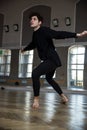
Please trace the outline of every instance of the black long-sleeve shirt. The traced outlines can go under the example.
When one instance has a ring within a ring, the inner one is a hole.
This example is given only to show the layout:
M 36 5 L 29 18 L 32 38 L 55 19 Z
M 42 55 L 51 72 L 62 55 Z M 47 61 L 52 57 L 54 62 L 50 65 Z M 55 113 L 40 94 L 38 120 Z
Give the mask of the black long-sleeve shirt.
M 48 27 L 40 27 L 39 29 L 33 32 L 32 41 L 30 44 L 23 49 L 24 51 L 31 50 L 37 48 L 38 54 L 41 60 L 44 60 L 49 59 L 53 61 L 57 66 L 61 66 L 61 62 L 59 57 L 56 51 L 55 52 L 55 47 L 53 43 L 53 39 L 61 39 L 70 38 L 74 38 L 78 37 L 76 35 L 76 33 L 63 31 L 57 31 L 53 30 Z

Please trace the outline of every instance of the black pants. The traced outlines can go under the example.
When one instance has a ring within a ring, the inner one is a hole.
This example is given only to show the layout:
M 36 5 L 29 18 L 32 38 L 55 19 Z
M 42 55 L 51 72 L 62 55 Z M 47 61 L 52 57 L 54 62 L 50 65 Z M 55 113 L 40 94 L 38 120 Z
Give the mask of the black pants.
M 55 89 L 57 93 L 61 95 L 63 93 L 59 85 L 54 81 L 52 77 L 53 77 L 54 74 L 57 67 L 56 66 L 53 62 L 49 60 L 46 60 L 41 63 L 40 64 L 38 67 L 33 70 L 32 74 L 33 88 L 34 92 L 34 96 L 39 96 L 40 86 L 40 76 L 42 75 L 46 75 L 46 79 L 51 86 Z

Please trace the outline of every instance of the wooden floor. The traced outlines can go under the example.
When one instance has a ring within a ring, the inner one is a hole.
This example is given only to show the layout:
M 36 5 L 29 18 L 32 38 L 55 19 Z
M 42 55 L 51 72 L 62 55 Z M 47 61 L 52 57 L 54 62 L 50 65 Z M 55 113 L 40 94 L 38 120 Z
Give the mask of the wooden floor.
M 78 93 L 67 92 L 65 91 L 69 99 L 69 103 L 65 105 L 61 103 L 59 96 L 53 91 L 41 91 L 40 100 L 40 109 L 38 110 L 33 110 L 31 106 L 32 104 L 33 98 L 32 91 L 28 91 L 12 90 L 7 89 L 3 90 L 0 89 L 0 130 L 87 130 L 87 94 L 83 92 L 83 93 L 78 92 Z

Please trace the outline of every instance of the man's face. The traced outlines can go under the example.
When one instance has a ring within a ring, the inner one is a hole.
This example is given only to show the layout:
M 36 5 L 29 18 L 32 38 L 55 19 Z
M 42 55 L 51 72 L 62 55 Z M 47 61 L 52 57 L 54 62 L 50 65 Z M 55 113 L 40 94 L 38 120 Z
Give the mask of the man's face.
M 39 27 L 40 26 L 42 22 L 38 20 L 37 16 L 32 16 L 30 20 L 30 27 L 35 28 Z

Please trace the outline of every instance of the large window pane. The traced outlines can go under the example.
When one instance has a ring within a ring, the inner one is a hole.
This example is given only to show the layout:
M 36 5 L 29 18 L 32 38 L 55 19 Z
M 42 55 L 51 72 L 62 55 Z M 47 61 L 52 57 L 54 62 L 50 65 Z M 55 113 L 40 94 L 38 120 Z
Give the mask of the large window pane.
M 71 79 L 74 80 L 76 79 L 76 70 L 72 70 L 71 73 Z
M 68 68 L 72 69 L 76 69 L 74 70 L 79 69 L 84 69 L 84 65 L 69 65 L 70 67 Z
M 31 51 L 27 51 L 22 54 L 23 53 L 20 53 L 19 58 L 19 77 L 25 78 L 30 77 L 31 77 L 32 70 L 33 60 L 33 55 L 34 51 L 33 50 Z
M 74 86 L 72 87 L 77 87 L 78 86 L 83 87 L 83 77 L 84 65 L 85 51 L 85 47 L 83 46 L 75 46 L 69 49 L 68 64 L 68 86 L 70 87 Z
M 77 80 L 82 81 L 83 77 L 83 70 L 79 70 L 78 72 L 77 70 Z
M 27 71 L 27 72 L 31 72 L 32 68 L 32 64 L 28 64 Z
M 76 64 L 77 59 L 76 61 L 77 58 L 76 55 L 74 55 L 70 54 L 70 59 L 71 63 L 70 61 L 71 64 Z
M 3 53 L 0 53 L 0 75 L 3 76 L 9 76 L 10 72 L 10 68 L 11 58 L 11 52 L 12 51 L 3 49 L 1 50 L 0 51 L 1 52 Z
M 78 55 L 77 60 L 78 64 L 83 64 L 84 62 L 84 54 L 80 55 Z

